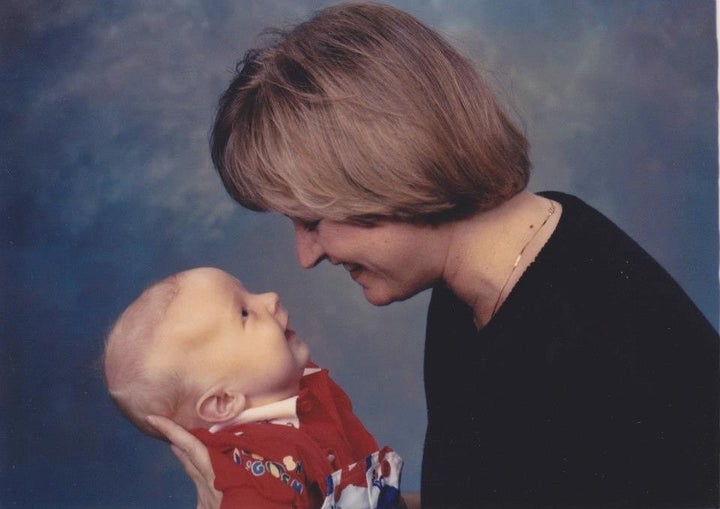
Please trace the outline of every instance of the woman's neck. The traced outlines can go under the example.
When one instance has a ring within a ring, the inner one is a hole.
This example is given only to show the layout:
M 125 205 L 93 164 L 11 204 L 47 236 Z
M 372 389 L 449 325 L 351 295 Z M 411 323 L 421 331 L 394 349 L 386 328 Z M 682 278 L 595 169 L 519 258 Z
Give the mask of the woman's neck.
M 530 264 L 548 240 L 557 225 L 561 211 L 560 205 L 545 198 L 523 192 L 497 207 L 454 223 L 443 277 L 444 281 L 455 294 L 473 309 L 476 325 L 480 328 L 487 324 Z

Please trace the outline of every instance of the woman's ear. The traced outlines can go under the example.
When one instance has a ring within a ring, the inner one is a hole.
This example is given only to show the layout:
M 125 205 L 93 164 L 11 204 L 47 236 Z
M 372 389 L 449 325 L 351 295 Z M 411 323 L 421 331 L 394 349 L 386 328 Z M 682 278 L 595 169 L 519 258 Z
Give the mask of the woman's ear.
M 197 416 L 206 422 L 217 423 L 227 421 L 237 416 L 245 407 L 246 403 L 246 397 L 242 394 L 229 392 L 225 387 L 216 387 L 206 392 L 199 398 L 195 408 Z

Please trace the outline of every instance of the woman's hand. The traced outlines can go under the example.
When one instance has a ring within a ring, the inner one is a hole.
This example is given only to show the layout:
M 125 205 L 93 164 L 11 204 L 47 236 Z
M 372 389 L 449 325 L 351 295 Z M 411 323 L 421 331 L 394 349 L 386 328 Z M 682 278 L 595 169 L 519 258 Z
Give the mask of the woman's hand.
M 196 487 L 198 500 L 197 509 L 220 509 L 222 493 L 214 488 L 215 475 L 213 471 L 208 450 L 197 438 L 171 420 L 160 416 L 148 416 L 147 421 L 171 442 L 171 449 L 183 466 L 187 474 L 192 480 Z

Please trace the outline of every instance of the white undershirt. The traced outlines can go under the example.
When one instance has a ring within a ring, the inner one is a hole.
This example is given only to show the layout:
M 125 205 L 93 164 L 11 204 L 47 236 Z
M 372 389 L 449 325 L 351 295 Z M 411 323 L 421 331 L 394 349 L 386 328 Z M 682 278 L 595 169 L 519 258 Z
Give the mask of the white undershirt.
M 299 429 L 299 419 L 296 412 L 298 395 L 275 402 L 243 410 L 238 416 L 231 420 L 213 425 L 209 429 L 209 433 L 215 433 L 221 430 L 235 425 L 253 422 L 266 422 L 283 425 L 290 425 Z M 302 376 L 306 376 L 321 371 L 321 368 L 305 368 Z

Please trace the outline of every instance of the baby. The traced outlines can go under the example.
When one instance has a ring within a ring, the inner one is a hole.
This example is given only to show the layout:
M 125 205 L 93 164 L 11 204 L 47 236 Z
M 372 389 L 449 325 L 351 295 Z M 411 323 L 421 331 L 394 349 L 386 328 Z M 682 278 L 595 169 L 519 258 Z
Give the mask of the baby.
M 173 275 L 149 287 L 124 311 L 113 327 L 106 342 L 104 358 L 105 377 L 110 394 L 122 413 L 143 432 L 162 439 L 146 420 L 148 414 L 169 417 L 196 435 L 208 448 L 216 477 L 215 487 L 223 493 L 222 507 L 323 507 L 402 507 L 398 484 L 403 460 L 388 447 L 379 450 L 376 441 L 354 414 L 348 397 L 329 377 L 327 372 L 311 364 L 309 348 L 289 326 L 289 316 L 275 293 L 254 294 L 247 291 L 238 280 L 217 268 L 196 268 Z

